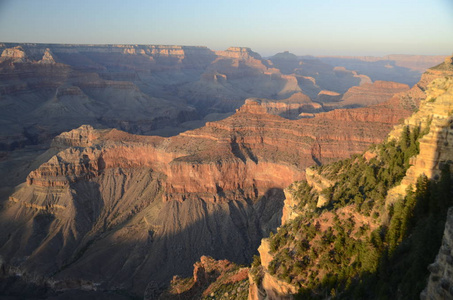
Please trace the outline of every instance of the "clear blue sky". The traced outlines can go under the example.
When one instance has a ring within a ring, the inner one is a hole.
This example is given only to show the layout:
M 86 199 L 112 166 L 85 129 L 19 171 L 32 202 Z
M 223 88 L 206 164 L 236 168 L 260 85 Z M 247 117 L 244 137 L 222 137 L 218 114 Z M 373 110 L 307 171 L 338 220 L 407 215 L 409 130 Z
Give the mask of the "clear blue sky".
M 265 56 L 288 50 L 296 54 L 334 55 L 435 54 L 453 54 L 453 0 L 286 0 L 260 1 L 248 0 L 106 0 L 0 0 L 0 42 L 77 43 L 203 45 L 215 50 L 223 50 L 230 46 L 247 46 Z

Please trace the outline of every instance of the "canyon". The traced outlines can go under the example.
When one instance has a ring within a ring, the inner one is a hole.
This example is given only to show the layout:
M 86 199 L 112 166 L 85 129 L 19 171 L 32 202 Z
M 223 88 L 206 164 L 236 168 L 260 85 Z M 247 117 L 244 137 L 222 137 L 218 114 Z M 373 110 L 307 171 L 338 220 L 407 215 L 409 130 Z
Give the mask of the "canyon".
M 333 108 L 337 100 L 325 95 L 343 95 L 349 89 L 362 83 L 372 83 L 373 72 L 379 71 L 371 66 L 363 74 L 345 69 L 341 64 L 330 65 L 315 57 L 290 59 L 283 64 L 274 57 L 290 55 L 285 53 L 266 59 L 250 49 L 242 47 L 232 47 L 224 51 L 214 51 L 204 47 L 186 46 L 136 45 L 93 45 L 0 43 L 0 114 L 1 118 L 0 137 L 0 175 L 9 177 L 8 182 L 0 181 L 0 197 L 4 199 L 14 186 L 24 181 L 26 176 L 35 166 L 31 166 L 35 157 L 46 150 L 55 136 L 83 125 L 90 125 L 96 128 L 114 128 L 136 134 L 172 136 L 184 131 L 201 127 L 207 122 L 220 120 L 229 116 L 244 103 L 245 99 L 256 97 L 267 103 L 268 111 L 292 119 L 307 117 Z M 392 94 L 393 88 L 384 87 L 379 91 L 386 95 Z M 423 72 L 409 71 L 420 76 Z M 427 60 L 437 57 L 423 57 Z M 13 174 L 6 170 L 14 170 Z
M 283 190 L 293 182 L 305 179 L 307 166 L 326 164 L 363 152 L 371 145 L 381 142 L 392 128 L 416 109 L 431 79 L 444 74 L 442 70 L 428 70 L 412 89 L 406 84 L 370 80 L 371 76 L 324 63 L 319 59 L 295 60 L 298 70 L 289 72 L 292 62 L 284 64 L 274 59 L 265 59 L 248 48 L 233 47 L 223 51 L 213 51 L 203 47 L 119 45 L 80 45 L 2 44 L 0 62 L 2 117 L 2 199 L 0 215 L 0 254 L 6 263 L 36 277 L 51 278 L 63 292 L 71 279 L 82 283 L 91 291 L 118 292 L 132 295 L 159 294 L 175 275 L 186 276 L 192 274 L 192 265 L 204 255 L 248 265 L 263 238 L 280 225 L 285 196 Z
M 293 299 L 297 297 L 307 297 L 311 299 L 324 299 L 328 297 L 347 299 L 358 297 L 391 297 L 397 293 L 403 298 L 419 297 L 418 293 L 423 289 L 420 299 L 450 299 L 452 294 L 451 262 L 452 232 L 452 213 L 451 208 L 429 218 L 443 218 L 439 215 L 445 215 L 445 219 L 439 222 L 437 229 L 433 228 L 420 213 L 416 205 L 415 218 L 423 219 L 421 227 L 429 227 L 426 234 L 431 243 L 440 249 L 433 263 L 430 259 L 416 254 L 421 263 L 409 259 L 404 268 L 410 268 L 408 272 L 412 275 L 418 267 L 413 268 L 413 264 L 420 264 L 422 275 L 421 282 L 417 283 L 412 276 L 406 275 L 402 279 L 410 282 L 399 284 L 398 292 L 394 291 L 386 296 L 382 292 L 382 283 L 391 281 L 385 278 L 372 277 L 369 288 L 352 294 L 347 290 L 363 284 L 356 281 L 353 285 L 343 285 L 338 273 L 349 272 L 342 269 L 335 269 L 335 264 L 347 247 L 343 238 L 343 247 L 337 248 L 338 239 L 333 246 L 329 245 L 327 231 L 334 237 L 340 235 L 342 229 L 337 223 L 342 223 L 343 230 L 348 230 L 352 239 L 359 239 L 357 246 L 366 244 L 366 251 L 373 257 L 378 254 L 368 243 L 376 243 L 372 237 L 371 241 L 366 237 L 361 241 L 361 231 L 375 230 L 371 235 L 386 227 L 379 227 L 379 217 L 382 213 L 384 225 L 392 228 L 394 221 L 387 211 L 401 204 L 408 196 L 413 187 L 420 189 L 420 177 L 432 181 L 432 190 L 438 185 L 451 195 L 451 178 L 444 178 L 452 169 L 452 110 L 453 106 L 452 89 L 453 66 L 450 58 L 446 58 L 445 63 L 428 70 L 418 85 L 414 86 L 412 90 L 399 94 L 400 99 L 419 94 L 413 91 L 424 90 L 418 111 L 392 130 L 384 143 L 393 143 L 403 137 L 405 132 L 419 129 L 425 132 L 419 141 L 420 149 L 418 154 L 410 158 L 411 162 L 403 174 L 402 180 L 396 182 L 395 186 L 389 189 L 382 200 L 373 199 L 372 213 L 363 213 L 362 209 L 354 207 L 354 202 L 343 205 L 328 203 L 334 200 L 325 192 L 335 186 L 340 186 L 354 180 L 353 165 L 360 164 L 360 156 L 356 156 L 352 159 L 320 168 L 306 168 L 306 181 L 296 181 L 284 190 L 285 197 L 281 225 L 275 234 L 262 240 L 249 271 L 249 288 L 248 299 Z M 213 290 L 218 299 L 233 299 L 228 292 L 222 295 L 223 291 L 233 291 L 245 283 L 233 283 L 234 274 L 227 275 L 221 267 L 215 267 L 222 262 L 211 261 L 208 265 L 214 269 L 210 274 L 222 274 L 204 286 L 197 283 L 199 267 L 209 261 L 205 258 L 195 264 L 192 289 L 186 285 L 187 279 L 178 278 L 173 280 L 161 299 L 176 299 L 191 290 L 201 289 L 205 296 Z M 411 241 L 403 241 L 401 245 L 404 249 L 403 256 L 412 256 L 410 243 L 415 243 L 415 253 L 428 254 L 421 235 L 425 229 L 418 229 Z M 375 163 L 379 156 L 379 146 L 363 152 L 363 163 Z M 448 208 L 451 204 L 451 197 L 447 194 L 443 195 L 436 189 L 431 196 L 429 206 L 434 208 L 436 199 L 444 197 L 449 204 L 439 204 Z M 317 276 L 321 278 L 330 272 L 335 272 L 330 278 L 333 285 L 326 279 L 315 281 L 316 286 L 308 287 L 308 282 Z M 358 265 L 371 262 L 348 256 L 345 269 L 351 266 L 350 261 L 354 260 Z M 302 238 L 310 231 L 316 236 L 309 241 Z M 380 290 L 374 290 L 371 282 L 380 281 L 381 286 Z M 357 274 L 361 281 L 371 280 L 366 275 Z M 327 265 L 323 252 L 329 250 L 328 259 L 331 263 Z M 396 267 L 390 267 L 395 274 L 404 271 Z M 315 248 L 319 242 L 323 243 L 321 248 L 309 251 L 310 247 Z M 396 258 L 395 265 L 401 264 L 402 258 Z M 432 259 L 436 253 L 435 248 L 430 250 Z M 346 172 L 346 181 L 342 181 L 342 172 Z M 217 287 L 222 281 L 224 290 Z M 386 261 L 381 259 L 379 269 Z M 386 271 L 378 269 L 379 275 Z M 321 235 L 319 240 L 315 231 Z M 426 84 L 433 77 L 437 78 Z
M 218 120 L 225 117 L 243 104 L 245 99 L 254 97 L 278 100 L 289 98 L 295 93 L 302 93 L 315 100 L 319 92 L 323 90 L 342 94 L 352 87 L 366 82 L 370 84 L 375 70 L 371 67 L 362 74 L 344 68 L 341 63 L 330 65 L 316 58 L 306 60 L 297 58 L 283 64 L 277 58 L 264 59 L 257 53 L 248 48 L 233 47 L 223 51 L 213 51 L 205 47 L 176 46 L 24 44 L 1 43 L 0 67 L 2 110 L 2 151 L 40 142 L 47 142 L 60 133 L 85 124 L 101 128 L 115 128 L 138 134 L 170 136 L 185 130 L 200 127 L 207 121 Z M 426 57 L 432 61 L 438 57 Z M 414 85 L 418 79 L 408 84 Z
M 401 180 L 389 189 L 382 200 L 372 199 L 371 212 L 365 213 L 352 202 L 346 204 L 329 206 L 334 197 L 325 192 L 335 187 L 341 187 L 346 181 L 341 181 L 342 167 L 350 170 L 345 177 L 354 180 L 353 165 L 360 165 L 358 157 L 343 164 L 333 164 L 325 169 L 307 168 L 306 182 L 296 182 L 285 190 L 285 204 L 283 210 L 282 225 L 273 237 L 263 239 L 259 248 L 259 258 L 249 272 L 250 289 L 248 299 L 294 299 L 295 296 L 322 299 L 328 294 L 339 299 L 354 297 L 377 298 L 387 294 L 382 294 L 382 283 L 387 280 L 378 276 L 369 278 L 365 275 L 357 273 L 361 281 L 371 280 L 368 284 L 367 290 L 355 290 L 353 295 L 348 289 L 354 290 L 354 285 L 363 285 L 357 282 L 350 286 L 342 284 L 343 277 L 328 272 L 346 272 L 331 265 L 327 268 L 323 264 L 327 264 L 319 248 L 308 250 L 317 246 L 318 235 L 314 237 L 301 247 L 297 245 L 303 238 L 304 233 L 316 224 L 325 251 L 329 251 L 331 262 L 338 263 L 343 252 L 352 251 L 346 245 L 342 248 L 337 248 L 336 234 L 340 236 L 345 227 L 338 227 L 337 223 L 349 226 L 349 235 L 360 243 L 374 243 L 373 238 L 362 239 L 360 232 L 369 230 L 372 235 L 383 229 L 382 224 L 391 228 L 394 222 L 389 211 L 408 200 L 414 187 L 417 197 L 422 198 L 420 182 L 431 180 L 431 188 L 442 187 L 445 195 L 436 190 L 432 192 L 430 207 L 444 205 L 439 215 L 445 214 L 446 222 L 442 221 L 437 226 L 444 227 L 442 242 L 431 237 L 438 235 L 431 226 L 426 234 L 436 246 L 442 244 L 433 264 L 428 265 L 424 256 L 416 256 L 425 261 L 421 273 L 431 272 L 426 285 L 427 273 L 421 282 L 425 288 L 420 295 L 421 299 L 450 299 L 452 295 L 451 263 L 452 209 L 444 210 L 451 205 L 451 178 L 443 177 L 453 169 L 452 160 L 452 115 L 453 103 L 452 90 L 453 65 L 450 57 L 444 63 L 429 70 L 424 74 L 419 84 L 413 87 L 415 91 L 422 85 L 425 95 L 420 104 L 419 110 L 391 131 L 385 143 L 393 143 L 403 138 L 404 132 L 419 129 L 426 132 L 419 140 L 419 153 L 410 158 L 410 163 Z M 405 292 L 400 290 L 392 294 L 404 298 L 412 297 L 405 293 L 408 287 L 412 292 L 416 289 L 421 292 L 420 285 L 407 275 L 398 284 L 398 289 L 406 288 Z M 363 153 L 363 164 L 370 164 L 381 156 L 378 151 L 371 149 Z M 417 240 L 408 242 L 403 240 L 400 247 L 404 249 L 403 256 L 412 256 L 410 243 L 425 243 Z M 290 266 L 299 264 L 298 271 L 291 271 L 289 277 L 285 256 L 290 256 Z M 377 256 L 376 250 L 368 245 L 365 251 Z M 381 286 L 374 291 L 372 281 L 380 280 Z M 326 240 L 326 232 L 331 232 L 335 243 Z M 384 274 L 383 265 L 374 267 L 379 274 Z M 370 263 L 370 261 L 351 258 L 358 264 Z M 423 205 L 418 203 L 412 213 L 421 219 L 417 205 Z M 434 204 L 434 200 L 449 199 L 448 203 Z M 425 245 L 416 244 L 415 254 Z M 423 228 L 413 235 L 420 239 Z M 397 267 L 393 267 L 391 272 L 403 272 Z M 420 226 L 429 226 L 425 218 Z M 323 208 L 316 213 L 311 207 Z M 334 175 L 329 173 L 329 168 L 336 170 Z M 315 286 L 310 286 L 311 279 L 315 281 Z M 364 199 L 370 196 L 362 191 Z M 336 284 L 329 284 L 328 277 Z M 415 94 L 409 90 L 406 96 Z M 352 266 L 349 261 L 344 268 Z M 379 259 L 380 264 L 384 264 L 385 260 Z M 384 241 L 391 243 L 387 236 Z M 302 225 L 302 233 L 297 232 Z M 301 193 L 308 188 L 310 192 Z M 372 271 L 368 271 L 371 277 Z
M 79 277 L 97 284 L 106 289 L 124 289 L 142 293 L 150 282 L 165 283 L 175 274 L 187 275 L 195 261 L 202 255 L 225 258 L 238 263 L 247 263 L 256 249 L 261 238 L 278 225 L 284 196 L 281 190 L 294 181 L 305 178 L 304 169 L 312 164 L 333 161 L 362 151 L 369 145 L 380 141 L 400 117 L 402 110 L 394 110 L 395 118 L 381 121 L 361 108 L 355 113 L 330 117 L 333 112 L 306 119 L 290 120 L 268 113 L 258 100 L 250 99 L 232 116 L 221 121 L 207 123 L 205 127 L 185 132 L 170 138 L 134 135 L 114 129 L 97 130 L 87 125 L 55 137 L 50 149 L 37 159 L 46 161 L 27 176 L 26 182 L 20 185 L 3 206 L 1 217 L 2 255 L 6 261 L 17 263 L 29 273 L 53 274 L 56 280 Z M 226 247 L 234 242 L 235 247 Z

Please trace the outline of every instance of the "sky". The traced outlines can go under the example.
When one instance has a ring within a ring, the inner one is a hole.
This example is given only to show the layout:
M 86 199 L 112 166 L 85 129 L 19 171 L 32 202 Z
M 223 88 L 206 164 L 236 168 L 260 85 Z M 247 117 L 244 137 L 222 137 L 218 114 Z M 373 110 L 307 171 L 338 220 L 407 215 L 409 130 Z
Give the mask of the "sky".
M 376 56 L 393 54 L 453 55 L 453 0 L 277 0 L 241 0 L 95 0 L 0 0 L 0 42 L 61 43 L 86 44 L 138 44 L 193 45 L 206 46 L 214 50 L 223 50 L 231 46 L 249 47 L 265 57 L 283 51 L 289 51 L 298 55 L 371 55 Z

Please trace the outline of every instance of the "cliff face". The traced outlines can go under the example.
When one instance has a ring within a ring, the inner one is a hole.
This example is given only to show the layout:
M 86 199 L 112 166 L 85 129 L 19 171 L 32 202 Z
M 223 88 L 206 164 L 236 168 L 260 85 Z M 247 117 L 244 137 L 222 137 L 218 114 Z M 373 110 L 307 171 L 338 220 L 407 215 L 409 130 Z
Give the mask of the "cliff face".
M 16 44 L 9 43 L 2 44 L 3 52 L 1 58 L 6 61 L 9 58 L 26 58 L 30 61 L 49 61 L 50 57 L 57 62 L 78 67 L 98 69 L 111 67 L 114 59 L 121 59 L 115 63 L 117 67 L 121 67 L 121 64 L 137 67 L 141 64 L 147 64 L 140 67 L 144 70 L 149 66 L 154 70 L 181 68 L 191 68 L 197 66 L 197 64 L 209 63 L 209 58 L 214 56 L 213 52 L 206 47 L 188 46 L 150 45 L 82 45 L 60 44 Z
M 446 165 L 453 161 L 453 150 L 452 145 L 453 141 L 451 135 L 452 130 L 451 125 L 452 121 L 451 114 L 453 110 L 453 84 L 452 77 L 445 77 L 433 80 L 427 87 L 426 100 L 421 102 L 419 110 L 409 118 L 405 120 L 405 124 L 396 127 L 390 134 L 390 138 L 395 138 L 401 136 L 404 126 L 411 128 L 419 127 L 423 130 L 429 130 L 429 133 L 420 140 L 420 154 L 411 159 L 411 166 L 408 170 L 401 184 L 390 192 L 390 201 L 399 195 L 405 194 L 406 190 L 409 185 L 415 185 L 418 177 L 423 174 L 429 178 L 438 179 L 441 173 L 441 169 Z
M 452 279 L 453 279 L 451 275 L 453 271 L 452 264 L 453 256 L 452 252 L 453 242 L 452 240 L 453 236 L 453 209 L 449 208 L 448 214 L 442 241 L 442 245 L 436 258 L 435 262 L 429 265 L 428 269 L 430 273 L 426 289 L 422 293 L 420 298 L 424 300 L 429 299 L 437 300 L 444 299 L 453 299 Z
M 316 162 L 330 161 L 359 151 L 371 143 L 379 141 L 385 133 L 396 121 L 392 119 L 380 118 L 361 109 L 356 115 L 352 109 L 350 114 L 333 112 L 324 114 L 312 119 L 304 119 L 292 121 L 267 113 L 268 105 L 263 105 L 257 100 L 247 100 L 246 104 L 233 116 L 221 121 L 207 123 L 206 127 L 184 133 L 170 139 L 155 137 L 134 136 L 115 130 L 95 130 L 89 126 L 83 126 L 76 130 L 62 134 L 54 139 L 52 146 L 63 150 L 27 177 L 27 184 L 46 187 L 57 186 L 66 187 L 75 182 L 94 177 L 109 168 L 119 168 L 150 167 L 167 175 L 165 200 L 183 200 L 192 195 L 216 195 L 221 198 L 226 192 L 230 198 L 239 187 L 248 198 L 257 193 L 262 194 L 271 187 L 281 188 L 296 180 L 303 178 L 303 168 Z M 344 127 L 349 127 L 349 132 L 344 131 Z M 123 145 L 119 140 L 129 142 Z M 213 202 L 220 199 L 212 197 Z

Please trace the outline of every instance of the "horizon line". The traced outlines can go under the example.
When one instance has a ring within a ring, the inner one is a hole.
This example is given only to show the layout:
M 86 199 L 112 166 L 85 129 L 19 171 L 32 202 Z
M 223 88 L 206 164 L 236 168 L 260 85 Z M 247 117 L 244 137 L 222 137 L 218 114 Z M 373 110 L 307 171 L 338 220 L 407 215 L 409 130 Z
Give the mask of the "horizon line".
M 204 48 L 208 49 L 212 51 L 225 51 L 231 48 L 245 48 L 257 53 L 261 55 L 263 58 L 273 56 L 273 55 L 269 55 L 263 56 L 259 52 L 252 49 L 252 47 L 244 46 L 231 46 L 225 49 L 212 49 L 205 45 L 198 45 L 164 44 L 130 43 L 70 43 L 48 42 L 6 42 L 0 41 L 0 45 L 3 44 L 11 44 L 34 45 L 51 45 L 74 46 L 153 46 L 176 47 L 183 47 Z M 417 54 L 397 53 L 393 53 L 382 55 L 368 55 L 364 54 L 356 55 L 346 55 L 324 54 L 320 55 L 312 54 L 296 54 L 288 50 L 277 52 L 274 55 L 282 53 L 286 52 L 297 56 L 330 57 L 346 58 L 359 57 L 383 57 L 396 55 L 415 56 L 449 56 L 453 55 L 453 50 L 451 54 Z

